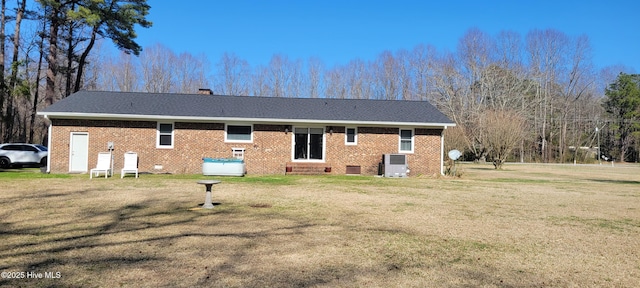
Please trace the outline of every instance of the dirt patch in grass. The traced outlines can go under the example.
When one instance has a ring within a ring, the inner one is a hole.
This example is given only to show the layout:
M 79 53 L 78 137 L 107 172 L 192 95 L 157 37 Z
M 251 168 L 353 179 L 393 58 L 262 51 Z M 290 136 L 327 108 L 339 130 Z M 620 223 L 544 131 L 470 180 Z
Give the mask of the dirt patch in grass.
M 271 204 L 265 203 L 256 203 L 248 205 L 253 208 L 271 208 L 272 206 Z
M 462 178 L 425 178 L 391 179 L 360 177 L 267 177 L 225 178 L 213 190 L 214 209 L 201 209 L 205 190 L 195 182 L 201 177 L 175 177 L 168 175 L 144 175 L 140 178 L 89 179 L 83 175 L 55 178 L 4 177 L 0 189 L 0 272 L 7 273 L 0 280 L 0 286 L 63 287 L 111 287 L 115 286 L 164 287 L 314 287 L 430 287 L 434 286 L 497 287 L 634 287 L 640 279 L 640 166 L 603 166 L 507 165 L 503 171 L 495 171 L 488 165 L 461 165 L 465 172 Z

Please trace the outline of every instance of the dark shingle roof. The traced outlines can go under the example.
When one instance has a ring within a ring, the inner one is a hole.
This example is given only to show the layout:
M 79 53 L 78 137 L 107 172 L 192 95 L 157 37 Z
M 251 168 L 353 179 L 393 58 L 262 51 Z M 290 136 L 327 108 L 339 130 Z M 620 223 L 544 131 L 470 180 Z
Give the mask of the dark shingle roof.
M 418 125 L 436 124 L 450 126 L 453 122 L 426 101 L 403 101 L 309 98 L 282 98 L 247 96 L 228 96 L 193 94 L 144 93 L 128 92 L 80 91 L 55 103 L 38 114 L 54 118 L 78 117 L 137 118 L 154 118 L 152 117 L 183 119 L 203 118 L 203 120 L 227 118 L 261 120 L 276 122 L 326 121 L 330 123 L 344 122 L 355 123 L 386 122 L 411 123 Z

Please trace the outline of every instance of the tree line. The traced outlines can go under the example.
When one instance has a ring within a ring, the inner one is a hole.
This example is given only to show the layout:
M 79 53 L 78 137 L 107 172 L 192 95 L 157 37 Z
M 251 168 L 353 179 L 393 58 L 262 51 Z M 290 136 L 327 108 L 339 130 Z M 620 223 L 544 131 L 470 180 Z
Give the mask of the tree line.
M 591 43 L 586 35 L 569 35 L 553 29 L 532 30 L 523 35 L 508 30 L 492 36 L 474 27 L 460 38 L 455 51 L 440 50 L 430 44 L 421 44 L 407 50 L 383 51 L 373 60 L 354 59 L 345 64 L 327 66 L 319 58 L 293 59 L 278 53 L 265 64 L 252 64 L 233 53 L 225 53 L 212 64 L 206 56 L 175 52 L 160 43 L 143 49 L 135 41 L 135 28 L 149 28 L 152 24 L 145 19 L 150 7 L 145 1 L 39 0 L 30 8 L 24 0 L 17 0 L 14 6 L 5 5 L 6 0 L 1 0 L 0 31 L 11 31 L 0 35 L 3 44 L 0 48 L 0 96 L 1 138 L 5 142 L 42 142 L 46 137 L 46 121 L 35 116 L 35 112 L 81 89 L 166 93 L 193 93 L 200 88 L 210 88 L 217 94 L 228 95 L 429 101 L 451 118 L 458 126 L 446 130 L 446 148 L 464 151 L 467 160 L 489 160 L 498 166 L 508 160 L 532 162 L 587 162 L 599 159 L 597 153 L 620 160 L 637 161 L 640 148 L 638 130 L 638 107 L 625 100 L 609 101 L 616 92 L 627 95 L 619 81 L 630 75 L 630 86 L 638 85 L 637 78 L 624 66 L 595 67 L 592 61 Z M 623 103 L 636 114 L 616 110 Z M 28 31 L 20 29 L 25 21 L 30 23 Z M 121 53 L 110 53 L 114 44 Z
M 0 139 L 4 142 L 27 142 L 42 143 L 46 137 L 46 122 L 35 115 L 37 111 L 85 87 L 88 70 L 99 63 L 92 63 L 95 52 L 96 43 L 109 41 L 124 53 L 137 55 L 143 50 L 135 41 L 135 27 L 148 28 L 153 24 L 146 20 L 150 7 L 145 0 L 38 0 L 34 2 L 23 0 L 8 1 L 0 0 Z
M 383 51 L 373 60 L 354 59 L 345 64 L 328 67 L 319 58 L 291 59 L 281 54 L 273 55 L 267 64 L 252 65 L 234 53 L 224 53 L 212 66 L 205 55 L 177 54 L 160 44 L 149 47 L 137 58 L 123 53 L 96 61 L 100 67 L 92 77 L 87 88 L 101 90 L 182 93 L 194 93 L 198 88 L 209 87 L 217 94 L 280 97 L 294 97 L 431 101 L 458 125 L 446 130 L 446 148 L 464 151 L 467 160 L 490 160 L 498 167 L 507 160 L 526 162 L 594 162 L 600 153 L 608 159 L 638 161 L 640 134 L 620 140 L 620 129 L 616 117 L 635 123 L 639 119 L 608 113 L 605 93 L 622 73 L 631 70 L 623 66 L 612 66 L 599 69 L 593 65 L 589 38 L 583 35 L 573 36 L 551 29 L 530 31 L 525 35 L 510 31 L 503 31 L 494 36 L 477 29 L 470 29 L 460 38 L 455 51 L 442 51 L 431 45 L 421 44 L 410 50 Z M 623 135 L 636 135 L 630 132 Z

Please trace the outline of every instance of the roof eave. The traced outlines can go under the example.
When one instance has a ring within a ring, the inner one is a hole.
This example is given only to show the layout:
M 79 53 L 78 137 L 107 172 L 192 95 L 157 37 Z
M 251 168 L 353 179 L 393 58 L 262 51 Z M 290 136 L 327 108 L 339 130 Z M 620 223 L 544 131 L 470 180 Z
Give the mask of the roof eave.
M 455 126 L 455 123 L 409 122 L 377 121 L 330 120 L 308 119 L 261 118 L 225 117 L 178 116 L 160 115 L 119 114 L 87 113 L 65 112 L 39 112 L 36 114 L 51 119 L 81 119 L 104 120 L 163 121 L 180 122 L 180 121 L 203 122 L 210 122 L 214 121 L 223 122 L 242 122 L 261 123 L 312 124 L 328 124 L 378 126 L 402 126 L 425 127 L 441 127 L 443 128 Z

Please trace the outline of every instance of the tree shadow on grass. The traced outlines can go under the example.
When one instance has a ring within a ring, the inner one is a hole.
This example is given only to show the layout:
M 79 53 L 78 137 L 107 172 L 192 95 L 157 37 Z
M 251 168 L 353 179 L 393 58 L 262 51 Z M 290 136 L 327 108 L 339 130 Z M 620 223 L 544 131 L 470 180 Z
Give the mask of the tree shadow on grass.
M 605 179 L 587 179 L 590 181 L 598 182 L 602 183 L 619 184 L 625 184 L 640 185 L 640 181 L 632 180 L 623 180 Z
M 492 166 L 483 167 L 479 167 L 471 166 L 473 167 L 460 166 L 467 170 L 471 170 L 488 171 L 501 171 L 496 169 Z
M 357 236 L 359 229 L 376 237 L 389 237 L 408 232 L 400 228 L 386 228 L 377 225 L 361 227 L 360 223 L 336 223 L 324 224 L 329 230 L 316 229 L 320 222 L 314 216 L 300 217 L 281 212 L 272 206 L 256 209 L 248 205 L 221 204 L 212 209 L 192 210 L 194 204 L 172 200 L 152 200 L 137 201 L 125 200 L 107 205 L 86 205 L 93 202 L 80 202 L 79 207 L 69 210 L 74 214 L 61 221 L 49 221 L 44 214 L 41 221 L 31 223 L 35 218 L 28 218 L 23 221 L 6 221 L 0 229 L 0 259 L 7 259 L 0 266 L 0 271 L 62 272 L 61 279 L 0 279 L 0 286 L 16 286 L 66 287 L 136 285 L 149 286 L 228 286 L 259 287 L 358 286 L 352 283 L 368 283 L 364 279 L 401 279 L 421 269 L 420 265 L 431 260 L 418 259 L 416 263 L 402 264 L 418 257 L 413 255 L 394 259 L 373 257 L 365 264 L 349 259 L 347 254 L 338 260 L 324 257 L 323 250 L 340 250 L 339 245 L 359 245 L 349 237 Z M 489 276 L 495 271 L 485 265 L 475 274 L 459 272 L 462 278 L 472 275 L 479 286 L 500 280 Z M 80 188 L 65 195 L 71 197 L 100 197 L 90 189 Z M 53 197 L 41 196 L 60 206 L 65 204 L 68 198 L 58 195 Z M 362 250 L 373 253 L 385 253 L 381 247 L 366 247 Z M 286 253 L 295 264 L 287 265 L 286 258 L 278 253 Z M 270 257 L 279 258 L 278 264 L 270 264 Z M 323 240 L 329 236 L 337 237 L 341 241 Z M 294 247 L 291 251 L 276 247 Z M 100 194 L 113 192 L 100 190 Z M 313 257 L 321 257 L 317 262 Z
M 194 211 L 181 202 L 143 201 L 108 207 L 93 206 L 79 209 L 74 219 L 51 222 L 44 220 L 30 224 L 32 218 L 22 221 L 5 221 L 0 230 L 0 249 L 0 259 L 11 259 L 0 266 L 0 271 L 31 271 L 41 273 L 48 271 L 63 271 L 63 278 L 49 280 L 58 282 L 33 282 L 39 279 L 0 279 L 0 286 L 32 286 L 81 286 L 85 284 L 98 282 L 83 282 L 78 279 L 87 279 L 87 275 L 95 275 L 130 269 L 149 269 L 149 265 L 161 267 L 174 262 L 167 253 L 154 253 L 159 249 L 171 249 L 171 244 L 190 239 L 243 239 L 248 242 L 247 247 L 258 246 L 262 239 L 278 236 L 285 241 L 289 237 L 300 234 L 313 225 L 304 221 L 289 221 L 287 225 L 281 225 L 274 227 L 262 227 L 255 231 L 240 230 L 227 232 L 214 229 L 203 231 L 198 226 L 208 223 L 223 226 L 241 225 L 249 219 L 237 219 L 238 215 L 243 213 L 228 207 Z M 235 267 L 235 263 L 247 258 L 246 249 L 240 246 L 231 253 L 227 252 L 217 255 L 226 258 L 223 262 Z M 83 188 L 72 193 L 49 197 L 64 201 L 64 196 L 83 194 Z M 228 269 L 223 266 L 217 267 L 212 266 L 212 271 Z M 112 248 L 113 255 L 108 254 Z

